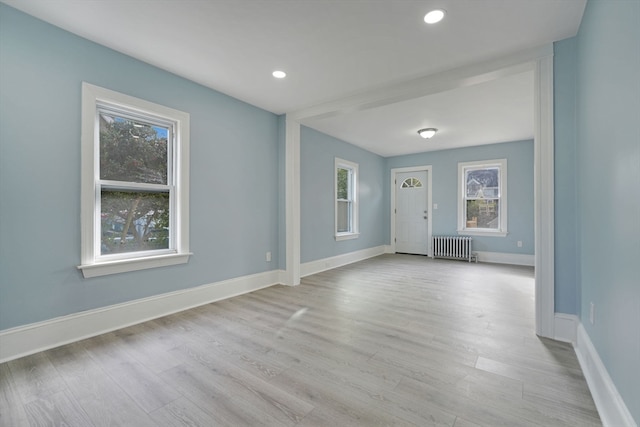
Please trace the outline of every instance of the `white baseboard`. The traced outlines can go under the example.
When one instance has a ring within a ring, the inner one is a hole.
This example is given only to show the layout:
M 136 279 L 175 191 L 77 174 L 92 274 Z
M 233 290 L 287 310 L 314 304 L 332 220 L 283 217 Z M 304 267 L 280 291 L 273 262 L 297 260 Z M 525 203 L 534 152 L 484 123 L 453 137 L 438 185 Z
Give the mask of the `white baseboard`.
M 0 363 L 129 326 L 195 307 L 247 293 L 281 283 L 282 271 L 275 270 L 267 272 L 221 281 L 193 288 L 172 292 L 60 317 L 45 321 L 0 331 Z
M 276 283 L 285 285 L 287 281 L 286 278 L 286 271 L 284 270 L 277 270 L 277 281 Z
M 535 256 L 527 254 L 502 253 L 496 252 L 474 251 L 478 258 L 478 262 L 482 262 L 493 263 L 517 265 L 526 266 L 535 266 Z
M 577 336 L 577 327 L 579 323 L 579 318 L 575 315 L 560 313 L 555 313 L 554 320 L 554 338 L 555 340 L 569 343 L 576 344 Z
M 391 245 L 385 245 L 384 248 L 384 253 L 389 254 L 395 253 Z
M 579 323 L 577 329 L 577 343 L 575 347 L 576 353 L 583 372 L 590 390 L 604 427 L 616 427 L 620 426 L 631 427 L 638 427 L 617 390 L 583 325 Z
M 336 256 L 304 263 L 300 266 L 301 277 L 304 277 L 324 271 L 360 261 L 386 253 L 385 252 L 385 245 L 369 248 Z

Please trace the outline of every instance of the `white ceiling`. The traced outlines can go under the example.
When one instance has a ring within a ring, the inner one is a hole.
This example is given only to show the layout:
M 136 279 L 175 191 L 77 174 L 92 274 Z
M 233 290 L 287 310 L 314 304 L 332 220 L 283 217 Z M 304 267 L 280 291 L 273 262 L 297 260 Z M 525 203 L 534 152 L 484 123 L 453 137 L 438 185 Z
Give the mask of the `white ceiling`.
M 431 95 L 354 112 L 346 112 L 326 118 L 311 118 L 304 121 L 306 125 L 386 157 L 390 156 L 492 143 L 531 139 L 533 135 L 533 81 L 533 72 L 529 71 L 477 84 L 441 92 Z M 431 127 L 439 129 L 436 136 L 428 140 L 420 138 L 417 133 L 418 129 Z
M 9 5 L 76 34 L 277 114 L 301 110 L 331 101 L 506 56 L 576 35 L 587 0 L 90 0 L 1 0 Z M 461 146 L 531 138 L 533 134 L 533 76 L 528 72 L 407 100 L 304 121 L 307 125 L 385 156 Z M 426 25 L 423 21 L 424 14 L 434 8 L 444 8 L 448 14 L 440 24 Z M 421 127 L 435 127 L 441 130 L 428 144 L 415 133 Z M 270 74 L 278 68 L 289 73 L 286 79 L 276 80 Z

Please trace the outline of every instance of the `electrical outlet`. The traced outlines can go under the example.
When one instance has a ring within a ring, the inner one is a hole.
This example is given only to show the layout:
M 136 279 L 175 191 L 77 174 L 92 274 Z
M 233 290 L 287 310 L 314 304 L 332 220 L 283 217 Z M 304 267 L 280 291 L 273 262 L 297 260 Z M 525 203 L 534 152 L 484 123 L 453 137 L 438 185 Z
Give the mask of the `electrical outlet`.
M 523 246 L 523 242 L 521 241 L 517 241 L 517 247 L 521 248 Z
M 438 204 L 436 203 L 433 204 L 433 209 L 436 210 L 438 209 Z
M 590 304 L 590 308 L 589 319 L 591 324 L 593 325 L 595 321 L 595 305 L 592 301 Z
M 266 255 L 265 258 L 266 262 L 271 262 L 272 256 L 271 258 L 271 253 L 269 250 L 267 253 L 266 251 Z

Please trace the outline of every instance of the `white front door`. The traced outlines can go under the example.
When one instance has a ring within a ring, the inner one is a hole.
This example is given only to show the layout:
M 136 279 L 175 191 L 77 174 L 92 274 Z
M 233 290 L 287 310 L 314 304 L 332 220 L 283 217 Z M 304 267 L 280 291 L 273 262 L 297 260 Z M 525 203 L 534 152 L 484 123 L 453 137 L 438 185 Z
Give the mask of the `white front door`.
M 428 189 L 427 182 L 428 176 L 426 170 L 411 172 L 396 172 L 395 187 L 396 198 L 395 209 L 395 229 L 396 233 L 395 252 L 404 253 L 427 255 L 429 247 L 428 234 L 428 218 L 427 193 Z

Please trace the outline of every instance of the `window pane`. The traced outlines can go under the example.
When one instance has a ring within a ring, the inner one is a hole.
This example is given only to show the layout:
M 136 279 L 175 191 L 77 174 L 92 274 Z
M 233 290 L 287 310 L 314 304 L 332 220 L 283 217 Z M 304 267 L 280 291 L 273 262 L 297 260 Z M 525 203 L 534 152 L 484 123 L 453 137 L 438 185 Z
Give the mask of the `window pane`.
M 337 168 L 337 199 L 349 199 L 349 169 Z
M 475 200 L 466 200 L 466 228 L 478 228 L 499 229 L 499 199 L 475 199 Z
M 163 249 L 169 248 L 169 192 L 163 192 L 153 193 L 146 192 L 101 190 L 101 255 L 117 253 Z
M 496 198 L 500 197 L 499 190 L 499 168 L 496 167 L 490 168 L 470 170 L 466 172 L 466 198 Z
M 416 178 L 408 178 L 403 181 L 401 188 L 418 188 L 422 187 L 422 184 L 420 180 Z
M 337 201 L 337 232 L 351 232 L 351 202 L 345 201 Z
M 169 128 L 117 116 L 118 115 L 100 112 L 100 179 L 144 183 L 167 184 L 167 170 L 168 148 L 167 143 Z

